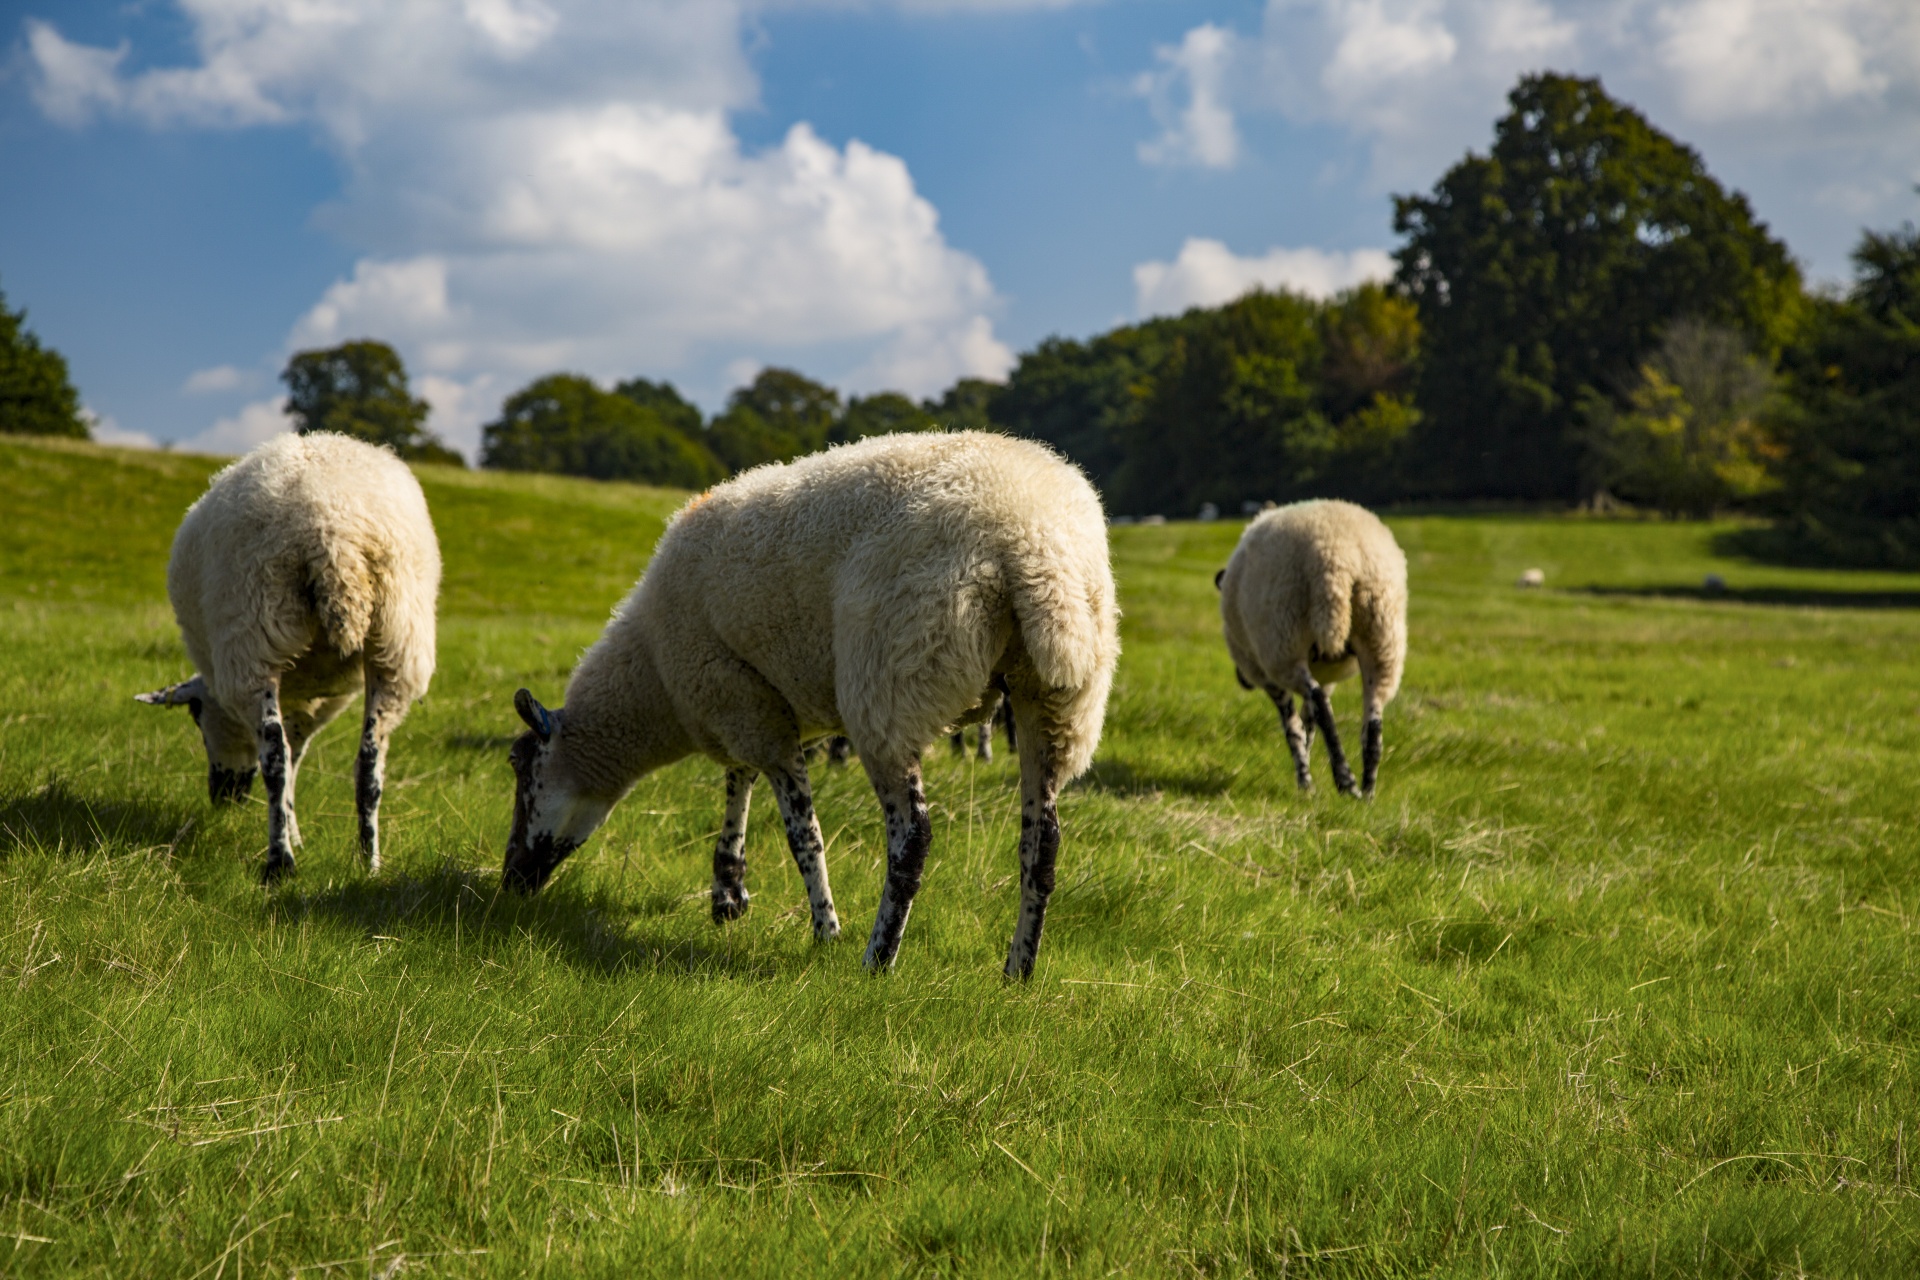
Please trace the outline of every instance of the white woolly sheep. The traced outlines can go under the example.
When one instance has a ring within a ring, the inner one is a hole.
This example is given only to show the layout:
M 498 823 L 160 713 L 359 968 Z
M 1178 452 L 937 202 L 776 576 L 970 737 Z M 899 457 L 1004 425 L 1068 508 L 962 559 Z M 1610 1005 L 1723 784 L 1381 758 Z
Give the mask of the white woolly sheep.
M 1407 586 L 1405 558 L 1388 528 L 1366 509 L 1337 499 L 1295 503 L 1265 512 L 1248 525 L 1227 567 L 1216 575 L 1226 642 L 1242 687 L 1263 689 L 1277 706 L 1302 790 L 1310 788 L 1309 751 L 1314 722 L 1324 738 L 1338 790 L 1354 795 L 1355 784 L 1339 739 L 1328 699 L 1329 687 L 1359 672 L 1363 690 L 1363 775 L 1359 791 L 1370 796 L 1374 791 L 1383 744 L 1382 713 L 1399 686 L 1405 659 Z M 1296 695 L 1309 707 L 1304 726 L 1293 702 Z
M 264 778 L 269 808 L 269 848 L 263 878 L 270 881 L 294 868 L 292 848 L 302 843 L 293 807 L 296 775 L 308 742 L 364 688 L 365 710 L 356 770 L 356 797 L 361 848 L 369 872 L 379 864 L 378 816 L 389 737 L 414 701 L 425 693 L 435 667 L 436 599 L 442 569 L 438 545 L 421 488 L 404 463 L 385 449 L 332 433 L 278 436 L 216 475 L 179 525 L 169 562 L 168 589 L 186 650 L 199 673 L 189 680 L 137 698 L 155 706 L 187 706 L 200 730 L 209 757 L 209 795 L 213 803 L 238 802 L 249 794 L 256 768 Z
M 531 892 L 592 833 L 639 776 L 696 752 L 726 768 L 726 813 L 713 858 L 712 918 L 723 923 L 747 909 L 742 852 L 750 791 L 760 773 L 771 779 L 819 940 L 839 935 L 802 744 L 843 731 L 859 754 L 885 813 L 888 870 L 864 962 L 875 970 L 893 963 L 933 835 L 919 772 L 922 750 L 949 727 L 982 719 L 998 682 L 1008 690 L 1018 728 L 1022 792 L 1021 907 L 1004 971 L 1014 977 L 1032 973 L 1060 841 L 1056 792 L 1088 766 L 1098 741 L 1118 649 L 1117 616 L 1101 503 L 1081 473 L 1041 446 L 991 433 L 887 435 L 750 471 L 690 501 L 668 526 L 643 577 L 570 677 L 564 709 L 546 710 L 523 688 L 514 701 L 530 730 L 511 749 L 517 796 L 504 867 L 505 882 Z

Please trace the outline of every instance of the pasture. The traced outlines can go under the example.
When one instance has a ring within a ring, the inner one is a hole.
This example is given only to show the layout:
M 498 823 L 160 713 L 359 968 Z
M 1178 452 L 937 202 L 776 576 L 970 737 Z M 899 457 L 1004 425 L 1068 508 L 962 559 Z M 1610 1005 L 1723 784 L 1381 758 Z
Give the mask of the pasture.
M 816 947 L 769 794 L 757 799 L 748 844 L 751 911 L 725 930 L 710 924 L 705 893 L 722 794 L 718 768 L 690 760 L 643 781 L 546 891 L 528 902 L 496 892 L 513 787 L 505 758 L 518 684 L 552 703 L 682 495 L 623 486 L 422 469 L 447 562 L 438 677 L 393 740 L 381 877 L 360 874 L 351 800 L 352 715 L 319 737 L 300 776 L 301 869 L 284 887 L 260 888 L 264 807 L 208 808 L 204 758 L 186 716 L 135 705 L 131 695 L 188 675 L 163 590 L 169 538 L 214 460 L 0 440 L 0 1274 L 124 1276 L 665 1275 L 1888 1275 L 1920 1272 L 1913 1162 L 1920 1145 L 1920 892 L 1916 894 L 1920 577 L 1768 568 L 1714 554 L 1723 527 L 1516 516 L 1391 518 L 1412 567 L 1411 652 L 1374 804 L 1337 797 L 1316 743 L 1316 794 L 1299 796 L 1270 703 L 1237 688 L 1219 638 L 1212 583 L 1239 523 L 1114 529 L 1126 651 L 1096 768 L 1063 796 L 1060 877 L 1034 982 L 1007 987 L 998 975 L 1017 900 L 1015 764 L 927 756 L 936 842 L 895 973 L 873 979 L 858 964 L 882 877 L 880 816 L 861 772 L 814 769 L 844 940 Z M 1333 703 L 1355 744 L 1355 689 Z M 1514 589 L 1527 566 L 1546 570 L 1545 591 Z

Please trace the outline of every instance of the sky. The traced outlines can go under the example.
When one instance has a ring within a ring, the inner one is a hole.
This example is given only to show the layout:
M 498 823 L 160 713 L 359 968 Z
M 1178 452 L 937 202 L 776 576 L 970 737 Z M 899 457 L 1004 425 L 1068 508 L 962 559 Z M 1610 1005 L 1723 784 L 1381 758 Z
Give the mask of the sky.
M 711 412 L 762 366 L 790 366 L 856 395 L 888 388 L 932 396 L 961 376 L 1004 377 L 1022 349 L 1274 286 L 1323 295 L 1391 271 L 1393 193 L 1425 192 L 1469 150 L 1484 151 L 1516 78 L 1540 69 L 1593 76 L 1702 155 L 1717 179 L 1742 191 L 1815 282 L 1844 282 L 1859 233 L 1920 217 L 1920 3 L 1909 0 L 342 0 L 0 0 L 0 291 L 67 360 L 101 440 L 234 453 L 288 427 L 277 376 L 293 352 L 368 336 L 394 344 L 432 410 L 428 426 L 471 457 L 505 396 L 549 371 L 670 380 Z

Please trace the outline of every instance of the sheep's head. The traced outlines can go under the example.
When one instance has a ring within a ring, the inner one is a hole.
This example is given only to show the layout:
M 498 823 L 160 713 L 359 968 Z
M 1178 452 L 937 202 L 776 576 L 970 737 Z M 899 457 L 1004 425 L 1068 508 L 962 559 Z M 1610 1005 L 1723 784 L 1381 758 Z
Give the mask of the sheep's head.
M 199 731 L 209 760 L 208 784 L 210 800 L 215 804 L 240 802 L 248 796 L 257 769 L 258 747 L 249 728 L 226 712 L 211 696 L 201 675 L 196 675 L 190 680 L 148 693 L 135 695 L 138 702 L 161 707 L 186 706 Z
M 515 695 L 515 708 L 529 729 L 510 748 L 509 758 L 516 780 L 515 810 L 502 875 L 507 886 L 529 893 L 539 890 L 564 858 L 583 844 L 605 819 L 613 803 L 588 792 L 567 764 L 564 709 L 550 712 L 522 688 Z

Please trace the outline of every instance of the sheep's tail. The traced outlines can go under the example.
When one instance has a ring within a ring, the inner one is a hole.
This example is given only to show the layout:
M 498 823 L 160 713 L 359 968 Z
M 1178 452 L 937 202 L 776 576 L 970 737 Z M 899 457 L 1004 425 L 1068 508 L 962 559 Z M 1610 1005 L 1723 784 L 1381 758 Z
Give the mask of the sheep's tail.
M 377 585 L 381 567 L 371 562 L 368 550 L 355 539 L 336 539 L 314 547 L 306 557 L 306 579 L 314 616 L 327 643 L 338 653 L 353 654 L 362 651 L 372 633 L 378 601 Z
M 1350 568 L 1331 563 L 1308 577 L 1309 601 L 1309 626 L 1316 646 L 1322 655 L 1330 659 L 1345 652 L 1351 638 L 1353 601 L 1355 578 Z
M 1119 649 L 1118 618 L 1103 522 L 1097 515 L 1090 531 L 1071 527 L 1061 530 L 1029 528 L 1028 539 L 1038 544 L 1010 576 L 1010 600 L 1027 658 L 1045 691 L 1043 716 L 1054 741 L 1055 763 L 1063 780 L 1077 776 L 1090 764 L 1098 742 Z

